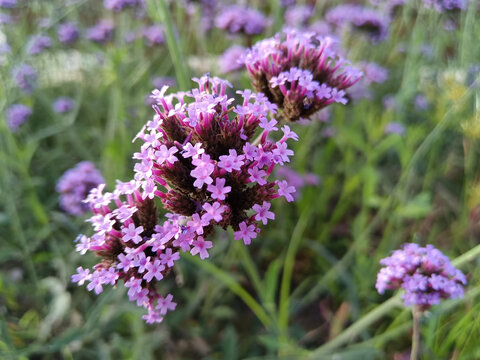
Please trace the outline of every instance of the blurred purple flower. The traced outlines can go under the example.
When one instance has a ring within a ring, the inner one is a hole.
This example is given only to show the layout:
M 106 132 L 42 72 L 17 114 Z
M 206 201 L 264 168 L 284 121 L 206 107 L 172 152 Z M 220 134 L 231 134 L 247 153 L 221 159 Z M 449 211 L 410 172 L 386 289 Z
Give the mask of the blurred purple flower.
M 146 27 L 143 31 L 143 35 L 147 41 L 147 45 L 149 46 L 160 45 L 164 43 L 164 30 L 163 26 L 159 25 L 151 25 L 153 26 Z
M 112 10 L 118 12 L 122 10 L 127 7 L 133 7 L 141 4 L 141 0 L 104 0 L 103 2 L 106 9 Z
M 61 176 L 56 186 L 56 190 L 60 195 L 60 207 L 66 212 L 72 215 L 79 216 L 86 212 L 90 209 L 89 205 L 83 202 L 91 189 L 95 188 L 100 184 L 105 182 L 99 170 L 95 168 L 94 164 L 88 161 L 84 161 L 77 164 L 75 167 L 68 170 Z
M 17 3 L 17 0 L 0 0 L 0 7 L 3 8 L 12 8 L 16 7 Z
M 386 125 L 385 130 L 384 129 L 385 134 L 391 134 L 404 135 L 405 131 L 405 129 L 404 125 L 398 122 L 391 122 Z
M 373 42 L 376 42 L 385 40 L 389 31 L 390 21 L 388 16 L 376 10 L 359 5 L 346 4 L 344 5 L 340 5 L 327 11 L 325 17 L 327 21 L 340 27 L 347 25 L 349 25 L 368 34 Z
M 14 80 L 17 86 L 25 93 L 30 93 L 34 90 L 37 80 L 37 74 L 36 70 L 32 67 L 26 64 L 21 64 L 13 69 L 12 74 Z
M 298 5 L 296 6 L 288 7 L 285 12 L 285 25 L 289 27 L 300 28 L 305 27 L 313 14 L 313 7 L 306 5 Z
M 288 167 L 279 167 L 275 172 L 276 177 L 280 179 L 285 179 L 289 185 L 294 187 L 296 190 L 296 192 L 292 194 L 294 199 L 298 199 L 301 195 L 300 191 L 303 187 L 308 186 L 318 186 L 321 181 L 320 177 L 315 174 L 311 173 L 307 173 L 303 175 Z
M 440 13 L 446 11 L 468 10 L 467 9 L 469 0 L 423 0 L 423 3 L 425 7 L 433 9 L 438 12 Z
M 17 131 L 20 125 L 27 121 L 32 114 L 31 108 L 25 105 L 21 104 L 14 104 L 9 107 L 6 112 L 6 118 L 8 125 L 13 132 Z
M 114 26 L 111 21 L 106 19 L 102 19 L 94 26 L 87 29 L 86 37 L 90 40 L 99 43 L 105 43 L 111 39 L 113 34 Z
M 62 24 L 58 26 L 57 33 L 58 40 L 62 43 L 68 45 L 73 44 L 79 37 L 79 32 L 78 28 L 74 23 L 68 22 Z
M 253 35 L 262 33 L 270 24 L 271 22 L 264 14 L 252 8 L 238 5 L 232 5 L 225 7 L 219 11 L 215 19 L 215 26 L 220 29 L 225 30 L 233 34 L 238 33 L 243 33 L 247 35 Z
M 239 70 L 246 68 L 244 64 L 241 60 L 244 55 L 247 49 L 239 45 L 234 45 L 229 48 L 219 57 L 219 61 L 220 71 L 223 73 L 227 73 Z
M 61 113 L 60 114 L 69 112 L 74 108 L 75 104 L 74 100 L 68 97 L 59 97 L 54 101 L 52 106 L 54 111 L 57 113 Z
M 52 45 L 52 41 L 50 37 L 45 35 L 33 35 L 35 36 L 31 37 L 27 45 L 27 53 L 31 55 L 35 55 L 40 54 L 44 50 L 51 47 Z
M 317 20 L 307 27 L 307 30 L 313 32 L 317 35 L 324 36 L 326 36 L 332 33 L 332 30 L 330 25 L 326 22 L 322 20 Z
M 405 292 L 402 297 L 406 306 L 415 305 L 421 306 L 423 310 L 429 309 L 433 305 L 439 304 L 441 299 L 462 298 L 464 294 L 463 286 L 467 283 L 466 277 L 460 270 L 456 269 L 450 261 L 442 252 L 430 245 L 423 247 L 413 243 L 408 243 L 403 245 L 402 250 L 395 250 L 390 257 L 382 259 L 379 263 L 383 266 L 379 272 L 377 277 L 376 288 L 381 295 L 387 290 L 393 290 L 402 288 Z
M 322 130 L 321 135 L 324 138 L 331 138 L 335 136 L 337 132 L 336 128 L 332 127 L 334 126 L 329 126 Z
M 388 110 L 393 110 L 397 108 L 398 104 L 394 96 L 392 95 L 385 95 L 382 99 L 382 100 L 384 107 Z
M 159 76 L 152 79 L 152 84 L 154 88 L 160 89 L 164 87 L 165 86 L 171 87 L 175 87 L 176 86 L 176 82 L 175 78 L 167 76 L 162 76 L 164 77 Z
M 0 25 L 7 24 L 13 24 L 14 22 L 14 21 L 11 15 L 3 13 L 0 13 Z
M 419 111 L 428 109 L 429 105 L 429 102 L 427 97 L 423 94 L 418 94 L 415 98 L 415 109 Z

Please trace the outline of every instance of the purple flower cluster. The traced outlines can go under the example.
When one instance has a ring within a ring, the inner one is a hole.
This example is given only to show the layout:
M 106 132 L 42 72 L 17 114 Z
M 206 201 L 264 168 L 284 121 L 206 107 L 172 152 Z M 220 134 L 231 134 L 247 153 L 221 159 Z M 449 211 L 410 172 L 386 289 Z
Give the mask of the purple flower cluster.
M 78 28 L 75 24 L 68 22 L 62 24 L 58 26 L 57 32 L 57 36 L 59 41 L 64 44 L 69 45 L 73 44 L 79 37 L 79 32 Z
M 328 10 L 325 16 L 327 21 L 340 27 L 347 25 L 355 27 L 357 29 L 367 33 L 374 42 L 385 40 L 389 31 L 390 21 L 389 17 L 381 12 L 360 5 L 344 4 L 345 5 L 340 5 Z
M 29 65 L 25 64 L 21 64 L 17 66 L 12 70 L 12 75 L 15 82 L 18 87 L 25 93 L 31 93 L 34 89 L 36 85 L 37 79 L 37 73 L 35 69 Z
M 6 118 L 8 125 L 13 132 L 17 131 L 20 125 L 27 121 L 32 114 L 31 108 L 25 105 L 21 104 L 14 104 L 9 107 L 6 112 Z
M 88 161 L 82 161 L 72 168 L 68 170 L 62 175 L 57 184 L 56 190 L 60 195 L 60 206 L 63 210 L 72 215 L 78 216 L 83 214 L 89 210 L 89 206 L 83 202 L 91 190 L 105 182 L 99 170 L 95 168 L 94 164 Z
M 243 69 L 245 64 L 241 60 L 245 53 L 246 50 L 247 49 L 239 45 L 234 45 L 229 48 L 220 56 L 219 61 L 220 71 L 223 73 L 227 73 Z
M 282 34 L 278 34 L 274 37 L 260 41 L 247 51 L 244 61 L 253 79 L 253 84 L 257 91 L 264 93 L 270 101 L 278 105 L 282 110 L 283 117 L 289 121 L 296 121 L 302 118 L 306 118 L 321 109 L 335 102 L 344 104 L 347 102 L 345 89 L 350 87 L 360 80 L 362 73 L 350 66 L 348 61 L 339 56 L 335 49 L 335 41 L 329 37 L 322 37 L 309 32 L 298 32 L 294 30 L 285 30 Z
M 70 112 L 74 107 L 75 106 L 75 102 L 71 98 L 67 97 L 59 97 L 54 101 L 52 106 L 54 111 L 61 114 Z
M 31 38 L 27 45 L 27 53 L 30 55 L 35 55 L 40 54 L 44 50 L 51 47 L 52 45 L 52 41 L 50 37 L 45 35 L 36 35 L 32 37 Z
M 270 24 L 270 20 L 264 16 L 264 14 L 252 8 L 238 5 L 230 5 L 220 10 L 215 19 L 215 26 L 220 29 L 225 30 L 233 34 L 238 33 L 243 33 L 247 35 L 254 35 L 262 33 Z
M 384 130 L 385 134 L 389 135 L 390 134 L 394 134 L 402 136 L 405 132 L 405 127 L 402 123 L 396 122 L 391 122 L 387 124 Z
M 114 26 L 112 22 L 108 20 L 104 19 L 99 21 L 96 25 L 87 29 L 87 33 L 86 35 L 87 39 L 91 40 L 98 43 L 104 43 L 112 39 L 113 34 Z
M 442 252 L 430 245 L 423 247 L 413 243 L 406 243 L 401 250 L 395 250 L 390 257 L 384 258 L 379 263 L 384 266 L 378 274 L 377 278 L 376 287 L 379 293 L 383 294 L 385 290 L 389 290 L 402 288 L 405 292 L 403 295 L 403 299 L 406 306 L 417 305 L 427 310 L 432 305 L 439 304 L 441 299 L 456 298 L 462 298 L 464 293 L 463 286 L 467 283 L 465 275 L 459 270 L 455 268 L 447 257 Z
M 87 199 L 94 213 L 90 221 L 96 233 L 90 238 L 81 235 L 76 249 L 84 254 L 88 250 L 95 252 L 104 259 L 92 271 L 79 268 L 72 280 L 81 284 L 88 282 L 87 289 L 101 293 L 105 284 L 116 284 L 121 278 L 128 289 L 128 298 L 149 311 L 143 318 L 149 323 L 161 322 L 167 311 L 175 309 L 171 294 L 164 298 L 157 291 L 156 284 L 169 274 L 182 252 L 189 252 L 203 259 L 210 257 L 208 251 L 214 244 L 206 239 L 213 232 L 216 225 L 225 229 L 229 226 L 233 227 L 235 240 L 243 240 L 246 245 L 259 234 L 258 222 L 265 224 L 275 218 L 269 201 L 282 195 L 291 202 L 294 188 L 285 181 L 269 181 L 268 177 L 277 165 L 287 163 L 294 152 L 287 148 L 286 139 L 298 137 L 286 126 L 282 127 L 283 135 L 277 143 L 266 139 L 269 133 L 277 131 L 276 121 L 267 119 L 268 112 L 275 113 L 276 106 L 270 103 L 263 94 L 255 94 L 248 90 L 239 93 L 244 101 L 236 105 L 226 94 L 227 82 L 218 78 L 204 77 L 195 80 L 199 85 L 198 89 L 166 95 L 167 87 L 152 92 L 156 114 L 134 138 L 144 140 L 141 149 L 133 155 L 139 162 L 134 166 L 135 178 L 127 183 L 118 182 L 114 193 L 103 193 L 104 184 L 93 190 Z M 162 225 L 158 224 L 155 197 L 160 199 L 166 209 L 170 211 Z M 258 145 L 251 141 L 258 127 L 263 129 Z

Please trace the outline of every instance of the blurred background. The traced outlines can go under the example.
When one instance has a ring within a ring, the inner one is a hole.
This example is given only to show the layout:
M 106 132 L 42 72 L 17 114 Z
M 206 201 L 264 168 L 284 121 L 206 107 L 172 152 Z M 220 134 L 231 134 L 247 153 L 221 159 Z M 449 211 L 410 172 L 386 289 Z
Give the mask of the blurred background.
M 388 303 L 391 293 L 380 296 L 374 287 L 380 260 L 404 242 L 432 243 L 453 259 L 478 245 L 480 209 L 479 157 L 480 120 L 479 105 L 480 34 L 479 11 L 477 0 L 294 1 L 136 0 L 0 0 L 0 359 L 334 359 L 408 359 L 410 344 L 411 315 L 396 303 Z M 185 255 L 162 285 L 165 293 L 171 292 L 179 305 L 158 325 L 146 325 L 141 318 L 143 311 L 128 300 L 124 287 L 109 288 L 98 296 L 70 282 L 77 266 L 90 267 L 97 261 L 91 253 L 85 256 L 74 250 L 76 235 L 91 231 L 84 221 L 89 215 L 80 202 L 90 188 L 104 181 L 110 191 L 117 180 L 127 181 L 133 177 L 133 154 L 139 146 L 130 141 L 153 115 L 149 92 L 166 84 L 175 91 L 193 88 L 190 78 L 206 73 L 227 78 L 238 89 L 253 88 L 243 64 L 237 62 L 245 48 L 281 30 L 285 26 L 335 37 L 343 54 L 365 73 L 364 79 L 348 91 L 349 104 L 332 106 L 308 120 L 291 126 L 300 136 L 292 163 L 273 175 L 296 184 L 296 202 L 272 201 L 276 217 L 248 247 L 233 241 L 232 232 L 217 231 L 209 261 Z M 463 258 L 460 267 L 470 280 L 464 299 L 446 302 L 429 310 L 422 327 L 425 359 L 480 359 L 479 282 L 478 259 Z M 345 330 L 372 310 L 378 316 L 345 337 Z

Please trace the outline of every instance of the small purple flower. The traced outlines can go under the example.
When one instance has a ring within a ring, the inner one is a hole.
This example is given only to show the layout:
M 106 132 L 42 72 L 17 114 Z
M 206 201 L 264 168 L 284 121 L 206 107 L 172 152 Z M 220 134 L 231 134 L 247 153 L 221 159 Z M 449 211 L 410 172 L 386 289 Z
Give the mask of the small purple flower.
M 153 26 L 146 27 L 143 31 L 143 36 L 145 37 L 148 46 L 161 45 L 164 43 L 164 30 L 162 26 L 160 25 L 151 25 Z
M 254 35 L 262 33 L 271 23 L 270 19 L 266 18 L 264 14 L 252 8 L 238 5 L 230 5 L 220 10 L 215 20 L 215 26 L 220 29 L 225 30 L 233 34 L 239 33 L 243 33 L 247 35 Z
M 32 114 L 31 108 L 25 105 L 21 104 L 14 104 L 9 107 L 6 112 L 6 118 L 8 125 L 13 132 L 17 131 L 20 125 L 27 121 Z
M 417 305 L 425 310 L 439 303 L 441 299 L 458 298 L 463 297 L 464 291 L 463 286 L 467 283 L 465 275 L 459 270 L 454 267 L 450 261 L 442 252 L 430 245 L 423 247 L 413 243 L 408 243 L 403 245 L 402 250 L 395 250 L 390 257 L 382 259 L 379 263 L 383 266 L 379 272 L 377 277 L 376 288 L 381 295 L 387 290 L 393 290 L 402 288 L 404 290 L 403 299 L 406 306 Z
M 91 189 L 95 188 L 100 184 L 105 182 L 100 172 L 95 167 L 93 163 L 86 161 L 78 163 L 74 168 L 68 170 L 62 175 L 57 184 L 56 190 L 60 195 L 60 207 L 69 214 L 78 216 L 88 211 L 89 210 L 89 206 L 83 202 L 83 201 Z
M 385 134 L 391 134 L 404 135 L 405 131 L 405 129 L 404 125 L 398 122 L 391 122 L 386 125 L 385 130 L 384 129 Z
M 77 26 L 73 23 L 68 22 L 62 24 L 58 26 L 57 33 L 58 40 L 62 43 L 68 45 L 70 45 L 76 42 L 79 37 L 79 31 Z
M 245 67 L 243 62 L 241 60 L 246 50 L 247 49 L 243 47 L 238 45 L 234 45 L 229 48 L 219 57 L 219 61 L 220 71 L 223 73 L 227 73 L 243 69 Z
M 52 106 L 54 111 L 57 113 L 65 113 L 69 112 L 74 108 L 75 104 L 74 100 L 68 97 L 59 97 L 54 101 Z
M 155 88 L 160 89 L 164 87 L 165 86 L 172 87 L 176 87 L 176 82 L 175 78 L 167 76 L 157 76 L 152 79 L 152 81 L 151 81 L 154 87 Z
M 23 92 L 28 94 L 32 92 L 36 86 L 37 78 L 37 73 L 35 69 L 29 65 L 25 64 L 21 64 L 17 66 L 12 70 L 12 75 L 14 80 L 16 84 Z
M 113 35 L 114 26 L 112 22 L 106 19 L 102 19 L 94 26 L 87 29 L 86 37 L 90 40 L 101 44 L 105 43 L 111 39 Z
M 44 50 L 51 47 L 52 45 L 52 41 L 50 37 L 45 35 L 36 35 L 32 37 L 31 37 L 27 45 L 27 53 L 30 55 L 35 55 L 40 54 Z

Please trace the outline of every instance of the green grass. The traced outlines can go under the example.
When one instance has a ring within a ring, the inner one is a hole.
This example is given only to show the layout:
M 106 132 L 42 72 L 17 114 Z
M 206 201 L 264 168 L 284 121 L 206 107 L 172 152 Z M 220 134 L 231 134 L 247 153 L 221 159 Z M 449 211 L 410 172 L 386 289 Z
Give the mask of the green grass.
M 141 319 L 142 311 L 129 301 L 122 286 L 97 296 L 69 282 L 76 267 L 94 265 L 95 257 L 75 253 L 73 242 L 77 234 L 90 231 L 82 219 L 69 216 L 60 211 L 54 185 L 63 172 L 82 160 L 95 161 L 112 189 L 115 179 L 127 180 L 133 175 L 131 156 L 138 146 L 130 141 L 153 113 L 143 100 L 151 89 L 152 76 L 176 76 L 179 90 L 194 86 L 188 79 L 207 70 L 221 76 L 212 59 L 233 43 L 247 44 L 241 37 L 232 39 L 217 29 L 201 34 L 198 6 L 190 22 L 184 8 L 159 0 L 148 1 L 148 14 L 166 28 L 166 45 L 149 48 L 140 40 L 125 46 L 122 33 L 140 26 L 131 13 L 112 14 L 94 1 L 81 1 L 66 8 L 55 1 L 29 1 L 29 10 L 22 8 L 18 25 L 1 27 L 13 49 L 1 69 L 0 108 L 4 111 L 11 103 L 22 102 L 32 106 L 35 115 L 13 135 L 1 117 L 0 129 L 0 359 L 277 359 L 392 359 L 395 353 L 409 353 L 411 317 L 395 293 L 379 296 L 374 287 L 380 260 L 404 242 L 432 243 L 456 261 L 469 278 L 465 299 L 449 301 L 432 308 L 422 321 L 423 359 L 475 359 L 480 357 L 478 314 L 479 284 L 478 214 L 480 201 L 479 166 L 479 84 L 467 77 L 469 66 L 480 58 L 476 44 L 480 31 L 474 7 L 458 15 L 459 30 L 447 33 L 443 28 L 444 16 L 411 4 L 394 21 L 388 41 L 373 46 L 359 34 L 346 34 L 343 41 L 352 61 L 375 61 L 389 69 L 389 81 L 372 87 L 373 98 L 331 107 L 331 124 L 337 130 L 333 138 L 322 138 L 323 124 L 293 125 L 301 140 L 294 147 L 296 154 L 291 166 L 300 173 L 311 172 L 323 178 L 320 186 L 302 188 L 302 195 L 295 203 L 273 200 L 276 218 L 248 248 L 232 240 L 232 233 L 216 232 L 211 259 L 204 261 L 186 254 L 163 285 L 164 292 L 172 291 L 179 306 L 159 326 L 148 326 Z M 34 20 L 47 16 L 55 20 L 45 31 L 54 36 L 56 24 L 66 19 L 92 24 L 91 13 L 113 18 L 118 29 L 113 42 L 103 47 L 81 40 L 74 51 L 58 47 L 31 60 L 24 52 L 25 37 L 34 31 Z M 10 68 L 23 60 L 37 67 L 41 84 L 32 95 L 24 96 L 11 84 Z M 68 115 L 54 114 L 50 105 L 54 98 L 67 95 L 75 98 L 79 107 Z M 275 0 L 253 4 L 272 15 L 276 29 L 282 26 L 283 11 Z M 406 136 L 385 135 L 384 126 L 394 120 L 406 125 Z M 431 103 L 426 111 L 415 110 L 413 103 L 416 93 L 425 93 Z M 246 74 L 227 76 L 237 88 L 250 87 Z M 394 95 L 398 107 L 387 110 L 382 103 L 383 95 Z M 424 43 L 433 46 L 433 56 L 425 56 L 421 50 Z M 323 6 L 317 5 L 316 19 L 321 19 Z

